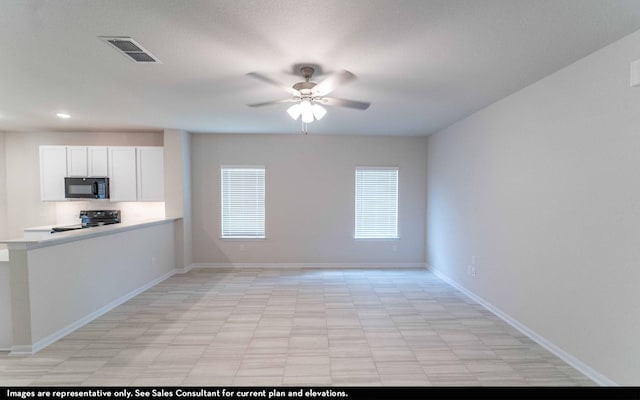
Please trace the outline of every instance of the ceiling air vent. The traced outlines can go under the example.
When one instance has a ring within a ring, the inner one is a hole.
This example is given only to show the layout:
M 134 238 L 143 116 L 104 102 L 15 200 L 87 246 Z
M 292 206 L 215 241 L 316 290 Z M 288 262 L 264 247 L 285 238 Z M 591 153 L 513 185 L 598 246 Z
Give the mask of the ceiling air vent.
M 112 46 L 120 53 L 126 56 L 130 60 L 136 63 L 161 63 L 158 59 L 145 49 L 138 43 L 130 37 L 115 37 L 99 36 L 99 38 Z

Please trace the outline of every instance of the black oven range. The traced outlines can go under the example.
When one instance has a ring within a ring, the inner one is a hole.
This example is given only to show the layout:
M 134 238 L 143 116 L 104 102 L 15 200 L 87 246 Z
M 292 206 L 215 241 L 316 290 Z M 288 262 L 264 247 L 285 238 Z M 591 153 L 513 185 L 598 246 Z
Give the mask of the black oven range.
M 107 225 L 121 223 L 120 214 L 120 210 L 81 210 L 79 217 L 82 223 L 78 224 L 56 227 L 52 228 L 51 233 L 62 232 Z

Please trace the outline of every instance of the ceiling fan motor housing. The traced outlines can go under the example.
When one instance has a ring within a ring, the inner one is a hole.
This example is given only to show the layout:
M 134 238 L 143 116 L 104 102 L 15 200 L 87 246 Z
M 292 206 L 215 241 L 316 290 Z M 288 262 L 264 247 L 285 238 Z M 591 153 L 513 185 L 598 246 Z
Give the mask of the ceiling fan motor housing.
M 311 82 L 308 81 L 304 82 L 299 82 L 293 85 L 293 88 L 299 91 L 304 95 L 305 94 L 311 94 L 311 90 L 317 85 L 315 82 Z
M 307 66 L 300 67 L 300 72 L 305 80 L 305 82 L 299 82 L 293 85 L 293 88 L 298 91 L 304 96 L 308 96 L 311 95 L 311 91 L 318 83 L 308 81 L 310 80 L 315 70 L 313 67 Z
M 310 82 L 311 77 L 312 77 L 315 70 L 312 66 L 301 66 L 300 71 L 305 80 L 304 82 L 299 82 L 293 85 L 294 89 L 299 91 L 304 95 L 310 95 L 312 90 L 317 84 L 314 82 Z

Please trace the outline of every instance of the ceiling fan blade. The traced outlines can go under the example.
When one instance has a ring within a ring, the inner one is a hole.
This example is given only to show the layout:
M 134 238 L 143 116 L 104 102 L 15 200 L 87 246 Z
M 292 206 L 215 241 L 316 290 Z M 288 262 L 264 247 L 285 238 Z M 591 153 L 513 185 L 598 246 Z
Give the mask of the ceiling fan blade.
M 369 107 L 371 103 L 367 102 L 363 102 L 350 100 L 341 99 L 329 97 L 324 97 L 320 102 L 325 105 L 330 106 L 336 106 L 352 108 L 363 110 L 365 110 Z
M 330 75 L 325 79 L 321 82 L 316 85 L 312 90 L 313 94 L 319 96 L 324 96 L 328 94 L 337 88 L 341 84 L 342 84 L 357 78 L 354 74 L 350 72 L 345 70 L 341 70 L 334 73 Z
M 280 88 L 286 91 L 294 96 L 299 96 L 301 95 L 299 91 L 291 87 L 285 85 L 270 78 L 256 72 L 251 72 L 246 75 Z
M 298 102 L 299 100 L 300 99 L 289 98 L 287 99 L 277 100 L 265 102 L 250 104 L 247 105 L 250 107 L 258 107 L 282 103 L 293 102 Z

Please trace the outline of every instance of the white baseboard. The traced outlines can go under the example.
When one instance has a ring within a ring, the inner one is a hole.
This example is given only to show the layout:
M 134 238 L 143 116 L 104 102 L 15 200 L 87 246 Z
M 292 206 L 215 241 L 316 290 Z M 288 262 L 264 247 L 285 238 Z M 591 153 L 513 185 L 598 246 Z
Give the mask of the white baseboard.
M 12 345 L 10 354 L 15 356 L 20 355 L 34 354 L 65 336 L 85 325 L 123 303 L 163 281 L 175 274 L 175 270 L 171 270 L 163 275 L 149 282 L 144 285 L 117 299 L 65 327 L 50 335 L 38 341 L 32 345 Z
M 13 345 L 10 350 L 9 356 L 21 356 L 30 355 L 34 353 L 32 350 L 33 346 L 29 345 Z
M 183 268 L 176 268 L 175 271 L 176 273 L 180 273 L 181 274 L 189 272 L 192 268 L 194 268 L 193 264 L 190 265 Z
M 189 270 L 193 268 L 262 268 L 285 269 L 373 269 L 406 269 L 425 268 L 425 263 L 194 263 L 189 266 Z
M 426 268 L 447 283 L 487 309 L 507 323 L 546 349 L 596 383 L 601 386 L 619 386 L 618 384 L 600 373 L 537 333 L 484 299 L 470 291 L 463 286 L 440 271 L 426 264 Z

